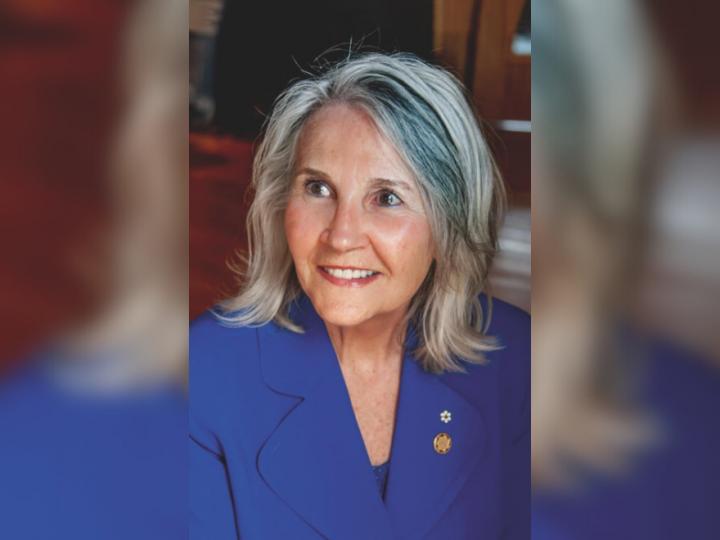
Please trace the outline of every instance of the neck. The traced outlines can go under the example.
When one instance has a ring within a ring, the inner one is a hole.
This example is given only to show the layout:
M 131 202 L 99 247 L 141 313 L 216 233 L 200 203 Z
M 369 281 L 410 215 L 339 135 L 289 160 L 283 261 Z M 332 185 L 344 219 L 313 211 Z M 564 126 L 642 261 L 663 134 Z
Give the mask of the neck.
M 325 323 L 331 341 L 343 370 L 348 370 L 367 376 L 372 376 L 400 366 L 403 353 L 404 340 L 408 324 L 404 320 L 404 311 L 381 317 L 377 317 L 360 325 L 349 327 L 344 327 Z

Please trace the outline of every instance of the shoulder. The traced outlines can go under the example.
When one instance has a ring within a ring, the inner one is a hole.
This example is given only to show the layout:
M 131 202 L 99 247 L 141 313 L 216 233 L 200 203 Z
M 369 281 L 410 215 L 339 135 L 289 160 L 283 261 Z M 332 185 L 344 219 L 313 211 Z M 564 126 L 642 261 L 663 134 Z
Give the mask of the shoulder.
M 227 377 L 234 370 L 251 370 L 253 365 L 257 363 L 259 356 L 259 335 L 275 325 L 271 322 L 261 326 L 240 326 L 234 325 L 231 319 L 225 319 L 220 311 L 209 310 L 190 323 L 189 338 L 189 345 L 191 380 L 197 377 L 203 378 L 212 372 Z
M 490 323 L 487 332 L 488 335 L 496 337 L 502 346 L 520 345 L 528 346 L 530 339 L 530 315 L 522 309 L 508 303 L 497 298 L 493 298 L 489 303 L 483 295 L 481 302 L 484 308 L 484 314 L 490 317 Z
M 484 316 L 491 318 L 485 335 L 495 340 L 496 348 L 485 353 L 486 362 L 480 365 L 462 361 L 469 374 L 481 373 L 488 368 L 500 371 L 504 378 L 529 378 L 531 349 L 531 319 L 529 314 L 523 310 L 504 301 L 494 298 L 489 303 L 484 295 L 481 299 Z
M 488 361 L 500 364 L 499 369 L 512 379 L 529 379 L 530 373 L 531 343 L 531 322 L 530 315 L 523 310 L 499 299 L 492 299 L 492 309 L 488 312 L 491 317 L 489 326 L 486 333 L 496 340 L 498 349 L 487 354 Z
M 494 400 L 500 407 L 503 415 L 508 415 L 507 421 L 515 431 L 522 431 L 529 422 L 531 359 L 531 324 L 530 315 L 523 310 L 496 298 L 492 299 L 490 312 L 486 300 L 483 296 L 481 300 L 486 316 L 489 312 L 492 317 L 486 334 L 496 340 L 497 349 L 484 353 L 485 362 L 480 364 L 460 361 L 466 373 L 449 373 L 444 376 L 447 383 L 472 403 L 480 407 L 488 406 L 487 400 Z
M 519 308 L 497 299 L 493 299 L 492 319 L 487 334 L 496 338 L 499 348 L 487 354 L 489 364 L 495 363 L 499 376 L 499 385 L 500 401 L 510 429 L 515 432 L 524 432 L 529 428 L 531 371 L 531 322 L 530 315 Z
M 202 437 L 201 432 L 216 432 L 222 430 L 222 425 L 228 417 L 228 411 L 241 410 L 262 391 L 261 372 L 258 348 L 258 332 L 262 329 L 253 327 L 233 327 L 223 321 L 213 311 L 207 311 L 191 323 L 189 334 L 189 386 L 191 430 L 196 437 Z
M 207 311 L 191 323 L 189 335 L 189 360 L 191 387 L 203 389 L 203 385 L 221 381 L 241 370 L 251 370 L 257 359 L 257 328 L 243 327 L 233 327 L 222 321 L 213 311 Z
M 190 323 L 190 334 L 189 332 L 191 350 L 204 351 L 216 349 L 228 342 L 248 342 L 256 339 L 257 328 L 247 327 L 235 327 L 222 320 L 220 316 L 220 312 L 213 310 L 208 310 Z

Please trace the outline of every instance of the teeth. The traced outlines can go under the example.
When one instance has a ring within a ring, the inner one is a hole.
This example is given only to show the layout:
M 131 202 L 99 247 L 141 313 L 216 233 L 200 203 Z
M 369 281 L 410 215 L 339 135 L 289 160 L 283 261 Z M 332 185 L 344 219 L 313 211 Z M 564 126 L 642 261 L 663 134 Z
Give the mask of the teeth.
M 357 270 L 345 269 L 329 268 L 325 268 L 326 271 L 333 276 L 340 279 L 350 280 L 351 279 L 359 279 L 368 277 L 374 274 L 375 272 L 368 270 Z

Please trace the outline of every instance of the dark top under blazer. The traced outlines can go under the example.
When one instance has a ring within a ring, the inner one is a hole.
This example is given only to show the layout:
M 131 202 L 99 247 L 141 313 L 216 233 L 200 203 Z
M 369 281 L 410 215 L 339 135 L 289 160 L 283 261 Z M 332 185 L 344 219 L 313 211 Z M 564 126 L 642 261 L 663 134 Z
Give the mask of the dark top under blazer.
M 291 316 L 306 329 L 304 334 L 293 333 L 272 323 L 258 328 L 226 328 L 207 312 L 193 323 L 190 335 L 190 469 L 191 539 L 331 539 L 335 540 L 434 539 L 529 539 L 530 498 L 529 384 L 530 334 L 529 315 L 518 309 L 494 299 L 490 334 L 498 337 L 503 348 L 488 354 L 486 365 L 466 365 L 468 372 L 438 375 L 425 372 L 408 351 L 404 356 L 385 501 L 381 499 L 334 351 L 323 323 L 305 297 L 293 309 Z M 442 431 L 452 436 L 452 448 L 445 456 L 435 452 L 432 439 Z M 441 423 L 440 412 L 451 411 L 451 422 Z M 410 331 L 406 350 L 410 350 L 414 339 Z

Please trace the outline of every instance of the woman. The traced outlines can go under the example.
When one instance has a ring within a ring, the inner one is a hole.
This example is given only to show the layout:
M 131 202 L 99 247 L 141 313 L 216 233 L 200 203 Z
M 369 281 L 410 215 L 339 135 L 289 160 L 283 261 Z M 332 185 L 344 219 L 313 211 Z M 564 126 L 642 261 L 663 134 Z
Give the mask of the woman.
M 260 539 L 529 538 L 529 319 L 523 312 L 496 301 L 488 328 L 488 300 L 481 294 L 496 244 L 501 189 L 494 164 L 460 85 L 446 72 L 407 55 L 368 54 L 346 60 L 317 77 L 293 84 L 276 103 L 254 163 L 255 198 L 248 217 L 251 250 L 242 291 L 219 311 L 199 318 L 191 329 L 191 537 Z

